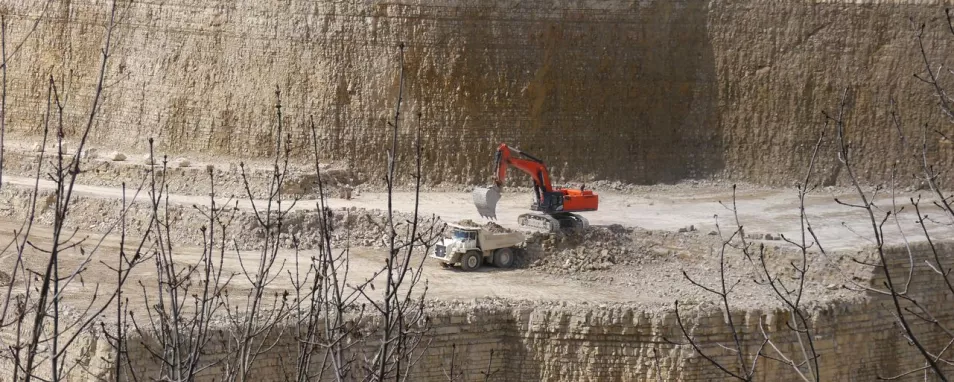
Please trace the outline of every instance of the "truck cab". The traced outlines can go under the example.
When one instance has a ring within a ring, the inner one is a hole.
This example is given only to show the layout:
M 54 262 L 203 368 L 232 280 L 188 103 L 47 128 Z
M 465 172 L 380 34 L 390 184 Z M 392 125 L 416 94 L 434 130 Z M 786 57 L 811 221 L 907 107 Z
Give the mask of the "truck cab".
M 500 268 L 508 268 L 513 264 L 516 247 L 525 241 L 522 233 L 494 233 L 480 227 L 473 227 L 448 224 L 451 233 L 437 244 L 430 256 L 440 261 L 442 265 L 449 266 L 460 264 L 461 270 L 470 271 L 477 269 L 485 262 L 489 262 Z

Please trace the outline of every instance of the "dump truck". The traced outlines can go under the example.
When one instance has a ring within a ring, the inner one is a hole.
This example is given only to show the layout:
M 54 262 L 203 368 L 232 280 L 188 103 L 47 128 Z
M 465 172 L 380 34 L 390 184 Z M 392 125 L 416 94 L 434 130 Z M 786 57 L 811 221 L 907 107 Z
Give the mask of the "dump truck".
M 525 241 L 522 233 L 515 232 L 507 233 L 495 233 L 481 227 L 476 227 L 447 224 L 450 231 L 450 237 L 443 239 L 434 249 L 430 257 L 437 259 L 445 266 L 452 266 L 458 264 L 463 271 L 471 271 L 475 270 L 485 263 L 490 263 L 499 268 L 508 268 L 512 266 L 517 248 Z

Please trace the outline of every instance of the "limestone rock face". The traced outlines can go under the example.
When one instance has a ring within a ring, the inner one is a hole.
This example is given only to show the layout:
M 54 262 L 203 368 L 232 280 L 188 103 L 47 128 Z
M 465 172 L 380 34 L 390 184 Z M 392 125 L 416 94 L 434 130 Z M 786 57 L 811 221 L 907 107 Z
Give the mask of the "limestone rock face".
M 390 135 L 385 131 L 398 91 L 398 43 L 405 42 L 406 90 L 400 133 L 402 158 L 410 158 L 417 129 L 422 136 L 426 182 L 484 182 L 495 146 L 502 141 L 545 159 L 557 181 L 601 179 L 646 183 L 720 177 L 786 186 L 800 177 L 824 122 L 822 111 L 836 112 L 844 88 L 849 87 L 849 134 L 861 176 L 870 181 L 886 180 L 896 159 L 905 171 L 918 168 L 912 155 L 895 154 L 899 136 L 890 124 L 890 98 L 901 108 L 905 135 L 919 137 L 922 124 L 945 128 L 931 89 L 911 76 L 922 70 L 908 17 L 929 23 L 927 41 L 934 57 L 950 55 L 953 38 L 944 34 L 942 7 L 923 1 L 802 2 L 677 0 L 673 1 L 430 0 L 334 2 L 326 1 L 174 0 L 131 3 L 116 30 L 105 95 L 91 139 L 99 146 L 145 148 L 147 137 L 155 137 L 159 152 L 198 152 L 248 157 L 264 156 L 273 151 L 276 88 L 281 89 L 285 132 L 291 135 L 295 157 L 308 160 L 311 117 L 317 126 L 322 159 L 346 162 L 359 172 L 382 174 Z M 32 0 L 5 0 L 12 42 L 27 37 L 37 17 L 41 20 L 10 65 L 9 121 L 12 131 L 34 134 L 43 113 L 50 70 L 69 99 L 67 126 L 84 126 L 95 83 L 109 2 L 84 0 L 50 4 Z M 819 174 L 828 185 L 845 181 L 835 167 L 834 147 L 822 147 Z M 927 146 L 943 166 L 952 163 L 950 146 L 931 138 Z

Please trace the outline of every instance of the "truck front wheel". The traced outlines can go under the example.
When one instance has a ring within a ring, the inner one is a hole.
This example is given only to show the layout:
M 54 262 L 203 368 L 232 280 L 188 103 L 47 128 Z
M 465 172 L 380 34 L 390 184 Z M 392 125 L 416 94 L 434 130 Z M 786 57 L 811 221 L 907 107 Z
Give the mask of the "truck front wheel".
M 514 261 L 513 251 L 509 248 L 500 248 L 495 251 L 493 255 L 493 262 L 496 267 L 501 268 L 510 268 Z
M 482 261 L 482 257 L 480 253 L 473 251 L 471 251 L 464 254 L 461 259 L 461 269 L 464 271 L 471 271 L 475 270 L 480 267 Z

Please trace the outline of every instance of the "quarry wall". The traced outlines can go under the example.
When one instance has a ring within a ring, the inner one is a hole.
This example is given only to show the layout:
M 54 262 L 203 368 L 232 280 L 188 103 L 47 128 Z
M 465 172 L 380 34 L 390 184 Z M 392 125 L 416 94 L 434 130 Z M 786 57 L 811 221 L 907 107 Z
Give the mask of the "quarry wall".
M 895 153 L 902 141 L 890 121 L 891 97 L 901 114 L 903 134 L 918 138 L 923 124 L 946 131 L 950 124 L 942 119 L 931 89 L 911 76 L 922 68 L 910 19 L 927 23 L 926 43 L 933 57 L 946 58 L 954 40 L 944 25 L 944 1 L 621 1 L 481 0 L 335 1 L 171 0 L 120 2 L 113 55 L 109 64 L 106 95 L 91 138 L 96 145 L 144 149 L 147 137 L 156 137 L 161 152 L 195 152 L 246 157 L 266 155 L 275 130 L 275 89 L 281 89 L 286 132 L 291 136 L 297 158 L 308 159 L 309 119 L 317 126 L 322 158 L 346 163 L 369 177 L 382 171 L 389 136 L 384 129 L 398 92 L 398 43 L 405 43 L 406 92 L 401 137 L 407 140 L 421 130 L 427 182 L 484 182 L 496 143 L 507 142 L 546 159 L 558 181 L 601 179 L 640 183 L 671 182 L 692 178 L 728 178 L 767 184 L 789 184 L 803 168 L 825 121 L 821 111 L 836 112 L 844 87 L 850 87 L 849 134 L 861 177 L 873 181 L 887 180 L 896 160 L 903 172 L 917 170 L 917 160 L 908 153 Z M 57 80 L 66 105 L 68 134 L 76 135 L 91 101 L 108 7 L 107 0 L 43 1 L 3 0 L 14 55 L 9 68 L 9 120 L 12 133 L 38 135 L 50 76 Z M 845 181 L 834 165 L 833 147 L 824 146 L 820 165 L 825 184 Z M 951 145 L 930 138 L 927 143 L 931 156 L 944 166 L 952 162 Z
M 486 372 L 491 372 L 491 381 L 601 381 L 658 380 L 706 381 L 725 379 L 723 374 L 687 346 L 677 346 L 673 342 L 685 343 L 672 308 L 618 305 L 563 305 L 490 301 L 452 305 L 430 310 L 431 326 L 425 339 L 426 351 L 412 373 L 412 379 L 426 381 L 450 380 L 450 374 L 467 381 L 484 381 Z M 903 337 L 896 326 L 889 296 L 870 292 L 854 300 L 814 303 L 810 309 L 814 343 L 823 380 L 874 380 L 880 377 L 891 377 L 923 366 L 923 359 Z M 682 302 L 682 320 L 705 353 L 729 367 L 736 365 L 735 355 L 719 346 L 732 344 L 732 335 L 718 304 Z M 733 312 L 746 352 L 753 355 L 764 341 L 759 325 L 763 325 L 774 345 L 787 356 L 799 355 L 798 342 L 786 325 L 788 314 L 782 309 L 766 309 Z M 950 324 L 954 319 L 952 296 L 939 277 L 925 263 L 935 258 L 926 244 L 913 246 L 914 270 L 910 296 L 927 307 L 942 324 Z M 288 336 L 256 362 L 254 380 L 283 382 L 285 373 L 293 371 L 297 343 Z M 109 377 L 114 369 L 110 347 L 100 339 L 92 339 L 83 348 L 90 353 L 83 357 L 84 371 L 75 373 L 77 382 Z M 140 378 L 154 376 L 158 366 L 141 344 L 147 341 L 128 340 L 129 365 Z M 756 381 L 797 380 L 788 365 L 763 358 L 758 365 Z M 937 328 L 923 325 L 913 318 L 915 333 L 927 349 L 943 349 L 951 339 Z M 908 272 L 908 253 L 900 247 L 887 252 L 896 280 L 904 280 Z M 954 251 L 954 244 L 939 244 L 940 260 L 949 262 Z M 204 349 L 213 360 L 224 344 L 214 342 Z M 873 287 L 883 286 L 883 278 L 873 272 L 866 285 Z M 201 380 L 213 380 L 222 372 L 214 367 L 205 371 Z M 780 357 L 771 346 L 763 349 L 765 356 Z M 908 378 L 922 380 L 924 375 L 916 373 Z

